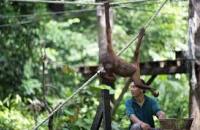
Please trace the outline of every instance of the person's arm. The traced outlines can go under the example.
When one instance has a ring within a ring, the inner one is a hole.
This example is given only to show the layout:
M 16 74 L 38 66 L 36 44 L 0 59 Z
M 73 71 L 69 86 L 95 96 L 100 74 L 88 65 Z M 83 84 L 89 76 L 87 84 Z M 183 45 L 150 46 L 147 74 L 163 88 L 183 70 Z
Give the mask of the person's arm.
M 166 118 L 165 113 L 161 110 L 159 105 L 158 104 L 155 100 L 153 100 L 152 105 L 154 115 L 156 115 L 158 119 L 162 119 Z
M 158 111 L 156 114 L 156 115 L 158 118 L 159 119 L 165 119 L 166 117 L 165 113 L 162 111 Z
M 130 120 L 134 123 L 140 124 L 140 125 L 143 130 L 149 130 L 151 128 L 150 125 L 140 120 L 133 114 L 130 115 Z

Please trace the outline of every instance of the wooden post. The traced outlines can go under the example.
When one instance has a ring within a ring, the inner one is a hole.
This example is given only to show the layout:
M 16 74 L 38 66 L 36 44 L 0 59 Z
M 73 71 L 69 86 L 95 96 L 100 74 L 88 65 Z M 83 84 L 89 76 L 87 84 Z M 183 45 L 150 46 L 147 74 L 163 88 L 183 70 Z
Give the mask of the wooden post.
M 91 127 L 91 130 L 98 130 L 101 124 L 102 118 L 103 118 L 103 114 L 102 111 L 103 113 L 102 108 L 101 101 L 97 109 L 96 114 Z
M 101 59 L 101 56 L 107 52 L 104 52 L 102 51 L 104 50 L 106 51 L 107 47 L 106 49 L 107 45 L 104 45 L 107 43 L 106 36 L 106 31 L 105 16 L 105 11 L 104 6 L 98 5 L 97 8 L 97 19 L 98 35 L 98 39 L 99 55 L 99 59 Z M 106 0 L 104 0 L 96 0 L 96 2 L 102 2 Z
M 104 126 L 104 130 L 111 130 L 111 120 L 110 105 L 110 98 L 109 91 L 107 90 L 102 90 L 101 92 L 103 100 L 102 104 L 103 108 L 103 116 Z
M 191 60 L 190 65 L 190 81 L 189 79 L 190 87 L 189 108 L 190 117 L 194 118 L 193 123 L 191 127 L 191 130 L 199 130 L 200 128 L 200 87 L 200 54 L 199 56 L 200 52 L 200 1 L 198 0 L 189 0 L 189 53 L 190 55 L 189 59 L 195 59 L 195 61 L 193 60 Z
M 96 114 L 91 127 L 91 130 L 98 130 L 101 124 L 102 119 L 103 117 L 103 124 L 104 130 L 111 130 L 111 120 L 110 105 L 110 98 L 109 91 L 104 89 L 101 92 L 101 100 L 99 106 L 98 106 Z
M 109 37 L 109 39 L 112 40 L 111 38 L 111 27 L 113 22 L 112 18 L 113 17 L 109 17 L 106 19 L 105 13 L 106 13 L 105 11 L 107 8 L 104 7 L 104 5 L 101 5 L 97 6 L 97 17 L 98 33 L 98 37 L 99 53 L 99 59 L 101 59 L 101 56 L 107 52 L 104 52 L 105 49 L 106 51 L 107 43 L 107 38 Z M 100 80 L 101 83 L 109 86 L 113 89 L 115 89 L 115 80 L 111 81 L 108 80 L 103 78 L 102 76 Z M 109 0 L 96 0 L 96 2 L 104 2 Z M 114 95 L 111 95 L 111 101 L 114 102 Z M 106 32 L 108 29 L 106 28 L 109 28 L 110 30 L 109 36 L 108 35 Z M 109 16 L 110 16 L 111 10 L 110 12 L 108 7 L 108 9 L 107 12 Z M 106 24 L 106 20 L 108 23 L 108 24 Z M 109 26 L 108 25 L 109 23 Z

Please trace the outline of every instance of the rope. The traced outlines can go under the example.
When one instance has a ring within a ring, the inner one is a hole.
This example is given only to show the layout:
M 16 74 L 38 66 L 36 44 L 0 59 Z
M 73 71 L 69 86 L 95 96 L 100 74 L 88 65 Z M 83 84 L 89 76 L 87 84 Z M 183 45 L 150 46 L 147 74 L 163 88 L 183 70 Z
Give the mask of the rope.
M 143 29 L 147 29 L 148 28 L 150 24 L 158 14 L 160 11 L 164 6 L 167 2 L 169 0 L 165 0 L 154 14 L 146 23 L 143 27 L 145 28 Z M 136 40 L 139 35 L 139 33 L 137 33 L 136 36 L 129 41 L 127 45 L 126 43 L 126 46 L 116 55 L 121 55 L 132 43 L 133 42 Z
M 150 26 L 150 24 L 155 18 L 159 13 L 164 6 L 167 2 L 169 0 L 165 0 L 161 5 L 159 8 L 154 14 L 147 22 L 144 26 L 145 30 L 146 29 Z
M 92 2 L 87 2 L 73 1 L 68 1 L 62 0 L 58 1 L 52 0 L 11 0 L 9 1 L 16 2 L 26 2 L 41 3 L 45 3 L 60 4 L 65 4 L 80 5 L 103 5 L 103 2 L 99 3 L 101 2 L 96 3 Z
M 100 5 L 102 5 L 107 2 L 95 2 L 97 3 L 93 2 L 88 2 L 72 1 L 68 1 L 62 0 L 58 1 L 52 0 L 11 0 L 9 1 L 16 2 L 26 2 L 41 3 L 45 3 L 60 4 L 65 4 L 80 5 L 97 5 L 95 6 Z M 109 4 L 112 6 L 114 6 L 124 4 L 134 3 L 135 4 L 143 2 L 147 2 L 156 1 L 158 0 L 134 0 L 134 1 L 118 2 L 113 2 Z
M 34 14 L 30 14 L 16 15 L 0 15 L 0 19 L 13 18 L 24 17 L 22 18 L 33 17 L 38 16 L 51 15 L 58 14 L 73 13 L 80 13 L 85 12 L 96 11 L 96 9 L 81 9 L 79 10 L 69 10 L 54 12 L 46 12 Z
M 134 4 L 146 2 L 158 2 L 158 0 L 136 0 L 132 1 L 120 2 L 116 2 L 110 3 L 110 6 L 113 6 L 125 4 L 134 3 Z
M 48 116 L 49 117 L 46 117 L 43 121 L 38 124 L 36 124 L 38 125 L 34 127 L 34 130 L 35 130 L 44 123 L 53 115 L 54 115 L 55 111 L 56 112 L 61 108 L 68 102 L 69 102 L 69 100 L 77 94 L 83 89 L 91 82 L 94 80 L 103 69 L 102 67 L 100 70 L 98 70 L 96 74 L 95 74 L 88 80 L 78 89 L 69 97 L 62 103 L 61 102 L 59 106 L 58 104 L 58 107 L 51 112 Z
M 64 101 L 66 102 L 61 103 L 58 107 L 49 114 L 48 117 L 47 117 L 41 122 L 36 126 L 35 125 L 34 130 L 35 130 L 44 123 L 56 112 L 61 108 L 73 97 L 77 94 L 83 89 L 92 81 L 94 80 L 103 69 L 104 68 L 100 68 L 97 72 L 98 73 L 96 73 L 89 79 L 78 89 L 69 97 Z M 160 11 L 166 3 L 169 0 L 165 0 L 161 5 L 157 11 L 155 13 L 147 22 L 144 27 L 145 29 L 148 28 L 148 27 L 153 19 L 157 16 Z M 138 36 L 139 32 L 136 37 L 134 37 L 120 52 L 116 55 L 118 56 L 122 54 L 130 45 L 133 41 L 135 41 Z
M 29 24 L 35 22 L 35 20 L 31 21 L 32 20 L 28 21 L 24 21 L 14 24 L 4 24 L 0 25 L 0 28 L 10 27 L 14 27 L 20 25 Z
M 13 15 L 8 16 L 0 15 L 0 19 L 12 18 L 25 17 L 23 18 L 33 17 L 46 15 L 57 14 L 72 13 L 77 13 L 88 12 L 96 10 L 97 9 L 83 9 L 81 10 L 70 10 L 66 11 L 52 12 L 47 12 L 40 14 L 42 13 L 38 14 L 28 14 L 15 16 Z M 37 20 L 36 19 L 25 21 L 20 22 L 13 24 L 4 24 L 0 25 L 0 28 L 11 27 L 21 25 L 28 24 L 32 23 L 36 21 L 40 19 L 40 18 L 38 19 L 37 17 Z
M 54 12 L 46 12 L 34 14 L 30 14 L 16 15 L 4 15 L 0 14 L 0 19 L 12 18 L 25 17 L 23 18 L 31 17 L 40 16 L 49 15 L 58 14 L 73 13 L 78 13 L 87 12 L 96 11 L 96 9 L 76 9 L 78 10 L 74 9 L 76 10 L 69 10 Z M 116 9 L 120 8 L 124 8 L 132 10 L 136 10 L 136 9 L 132 8 L 134 7 L 125 6 L 122 4 L 135 3 L 144 3 L 141 5 L 146 5 L 158 3 L 158 4 L 162 2 L 159 0 L 148 0 L 150 1 L 142 0 L 138 0 L 136 1 L 119 2 L 114 2 L 109 5 L 115 6 L 112 8 Z M 175 2 L 179 2 L 183 3 L 186 1 L 172 1 Z M 151 11 L 153 10 L 141 10 L 143 11 Z M 142 9 L 137 9 L 138 12 L 139 11 Z M 138 5 L 133 6 L 135 7 Z M 151 3 L 152 2 L 154 3 Z

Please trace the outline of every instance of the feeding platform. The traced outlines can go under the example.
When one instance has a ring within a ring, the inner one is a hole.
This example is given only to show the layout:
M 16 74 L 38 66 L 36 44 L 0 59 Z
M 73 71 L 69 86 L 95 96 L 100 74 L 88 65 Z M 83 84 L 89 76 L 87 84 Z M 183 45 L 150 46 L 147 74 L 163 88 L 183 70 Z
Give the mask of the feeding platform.
M 161 130 L 190 130 L 191 125 L 193 120 L 193 118 L 178 119 L 174 118 L 170 118 L 166 119 L 162 119 L 160 120 Z

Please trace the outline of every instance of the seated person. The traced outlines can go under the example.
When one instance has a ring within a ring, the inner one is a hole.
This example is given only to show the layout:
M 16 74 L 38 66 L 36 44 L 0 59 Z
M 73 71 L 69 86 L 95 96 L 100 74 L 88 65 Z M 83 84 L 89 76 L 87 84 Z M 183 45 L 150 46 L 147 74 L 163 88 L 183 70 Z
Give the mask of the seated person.
M 158 117 L 158 119 L 162 119 L 165 118 L 165 114 L 160 108 L 156 101 L 152 98 L 149 97 L 144 94 L 145 92 L 145 90 L 141 89 L 134 84 L 134 82 L 131 82 L 130 86 L 130 90 L 133 98 L 126 100 L 125 107 L 126 105 L 126 112 L 131 122 L 129 129 L 132 130 L 150 130 L 155 127 L 154 123 L 153 116 L 154 115 Z M 144 83 L 143 79 L 142 82 Z

